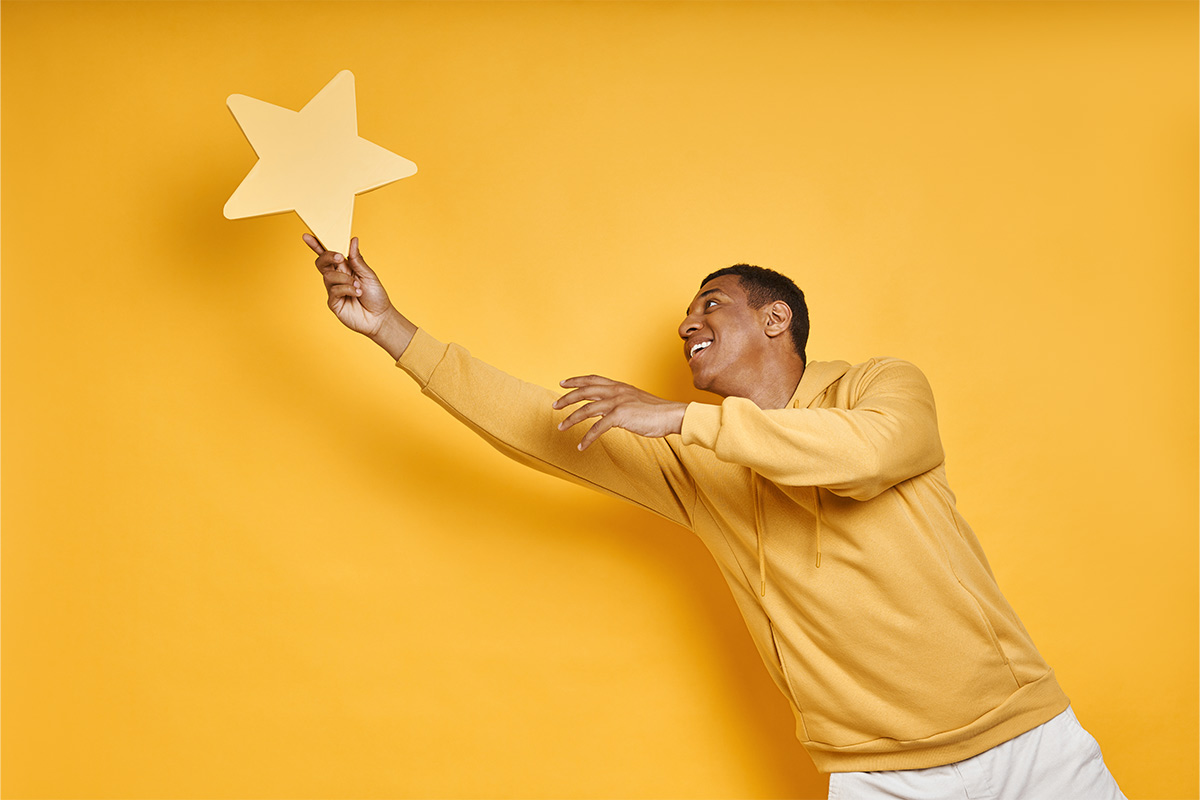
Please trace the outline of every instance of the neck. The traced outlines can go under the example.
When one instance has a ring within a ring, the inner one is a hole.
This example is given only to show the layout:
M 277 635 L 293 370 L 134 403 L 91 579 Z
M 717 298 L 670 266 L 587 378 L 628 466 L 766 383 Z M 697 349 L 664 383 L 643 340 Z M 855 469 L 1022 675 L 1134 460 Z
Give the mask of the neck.
M 797 357 L 793 357 L 774 364 L 770 368 L 760 372 L 760 377 L 764 375 L 769 376 L 766 381 L 758 380 L 747 386 L 744 391 L 735 392 L 730 394 L 749 399 L 764 410 L 785 408 L 795 393 L 805 369 L 805 364 Z

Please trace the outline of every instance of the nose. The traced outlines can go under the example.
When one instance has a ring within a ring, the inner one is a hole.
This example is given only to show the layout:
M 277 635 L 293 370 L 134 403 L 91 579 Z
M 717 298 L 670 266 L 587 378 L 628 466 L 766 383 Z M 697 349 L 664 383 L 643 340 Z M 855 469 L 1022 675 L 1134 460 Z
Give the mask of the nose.
M 679 336 L 685 340 L 693 333 L 701 327 L 698 316 L 689 314 L 682 322 L 678 329 Z

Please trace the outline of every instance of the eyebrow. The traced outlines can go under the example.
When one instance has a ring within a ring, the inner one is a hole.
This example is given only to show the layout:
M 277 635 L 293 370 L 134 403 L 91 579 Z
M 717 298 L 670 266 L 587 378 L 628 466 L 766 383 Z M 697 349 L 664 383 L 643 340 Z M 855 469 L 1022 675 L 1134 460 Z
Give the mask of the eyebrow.
M 702 292 L 696 297 L 694 303 L 709 295 L 716 294 L 725 294 L 720 288 L 713 288 Z M 685 311 L 685 316 L 691 313 L 691 307 L 689 306 Z

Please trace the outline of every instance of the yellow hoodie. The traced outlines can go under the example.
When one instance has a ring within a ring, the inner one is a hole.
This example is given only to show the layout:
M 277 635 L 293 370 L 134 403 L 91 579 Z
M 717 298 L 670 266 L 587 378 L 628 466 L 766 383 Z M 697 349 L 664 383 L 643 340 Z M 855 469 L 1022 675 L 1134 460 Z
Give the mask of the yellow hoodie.
M 728 397 L 719 405 L 689 404 L 680 435 L 651 439 L 613 428 L 583 453 L 575 449 L 578 437 L 556 430 L 566 413 L 550 407 L 560 393 L 522 382 L 470 356 L 467 351 L 418 332 L 397 363 L 414 377 L 424 392 L 498 449 L 522 463 L 633 502 L 695 531 L 720 565 L 768 670 L 794 709 L 798 736 L 821 772 L 928 768 L 969 758 L 1044 723 L 1066 709 L 1068 701 L 995 581 L 979 542 L 957 509 L 947 482 L 932 393 L 921 371 L 907 362 L 884 358 L 859 364 L 810 362 L 786 409 L 762 410 L 746 398 Z

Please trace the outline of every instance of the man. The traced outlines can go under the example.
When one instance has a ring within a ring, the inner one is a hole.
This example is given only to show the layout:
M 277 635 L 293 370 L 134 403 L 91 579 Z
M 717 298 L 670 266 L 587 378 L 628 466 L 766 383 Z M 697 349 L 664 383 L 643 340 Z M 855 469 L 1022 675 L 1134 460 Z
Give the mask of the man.
M 725 398 L 719 405 L 677 403 L 593 374 L 564 380 L 562 397 L 511 377 L 420 331 L 396 310 L 353 239 L 348 257 L 325 251 L 314 237 L 305 236 L 326 284 L 329 306 L 346 326 L 371 338 L 416 379 L 425 393 L 507 455 L 531 466 L 627 499 L 697 532 L 721 567 L 768 670 L 794 709 L 798 736 L 820 770 L 831 773 L 830 798 L 980 798 L 1109 800 L 1122 797 L 1091 737 L 1080 727 L 1053 675 L 997 586 L 978 541 L 957 510 L 946 477 L 932 394 L 920 370 L 897 359 L 876 359 L 860 364 L 807 362 L 808 319 L 803 294 L 785 276 L 743 264 L 706 277 L 677 330 L 696 386 Z M 597 419 L 578 439 L 570 429 L 588 419 Z

